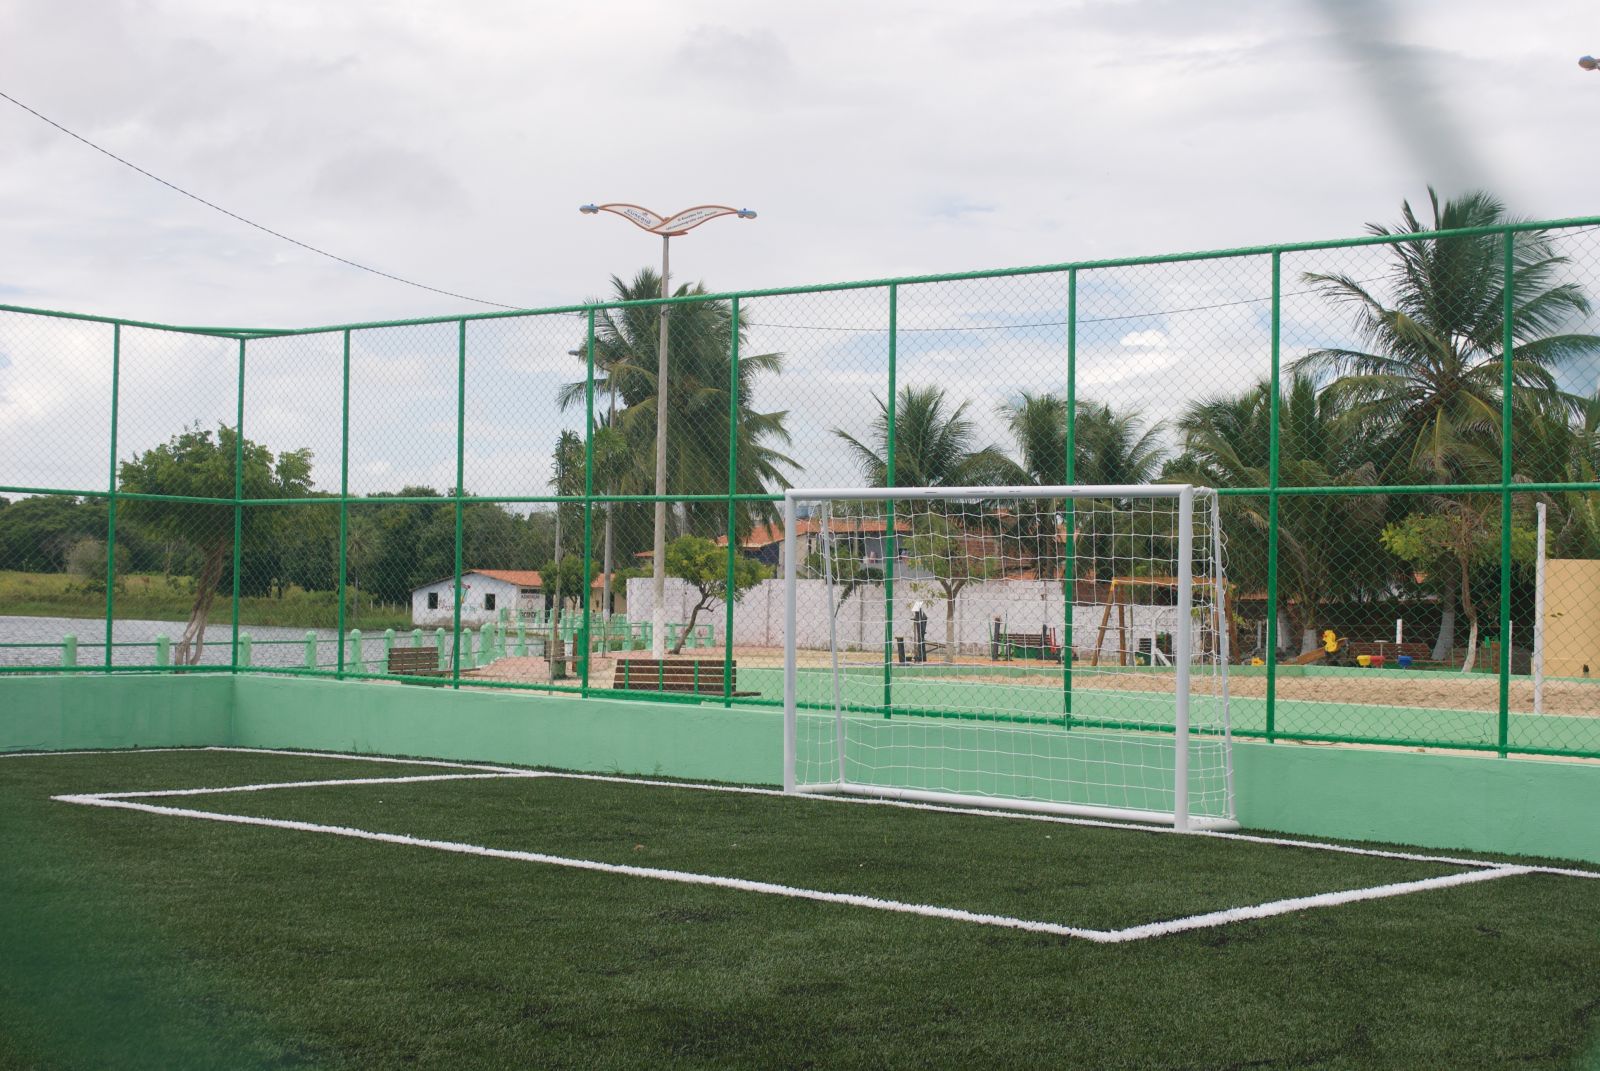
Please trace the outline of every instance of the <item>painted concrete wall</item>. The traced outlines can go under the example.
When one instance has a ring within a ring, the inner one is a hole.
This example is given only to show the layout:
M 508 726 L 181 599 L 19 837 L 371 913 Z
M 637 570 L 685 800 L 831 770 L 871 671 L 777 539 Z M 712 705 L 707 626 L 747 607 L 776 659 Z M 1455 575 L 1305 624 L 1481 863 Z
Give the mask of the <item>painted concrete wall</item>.
M 463 574 L 462 607 L 461 618 L 463 626 L 476 628 L 500 619 L 501 611 L 514 609 L 533 610 L 543 608 L 543 596 L 521 596 L 519 585 L 473 572 Z M 411 593 L 413 626 L 424 628 L 452 627 L 454 618 L 454 578 L 446 578 L 416 589 Z M 495 595 L 496 608 L 492 610 L 485 609 L 485 595 Z M 437 595 L 438 606 L 432 609 L 428 607 L 428 595 Z
M 780 718 L 772 709 L 725 709 L 716 705 L 667 704 L 252 675 L 44 676 L 0 680 L 0 750 L 30 749 L 230 745 L 319 749 L 545 765 L 580 770 L 774 784 L 781 779 Z M 1600 764 L 1239 742 L 1234 749 L 1240 819 L 1250 828 L 1314 836 L 1385 841 L 1433 848 L 1517 853 L 1600 862 Z
M 1545 674 L 1552 677 L 1600 677 L 1600 560 L 1576 559 L 1552 559 L 1547 562 L 1545 625 Z
M 233 742 L 248 746 L 292 746 L 549 765 L 580 770 L 776 784 L 781 781 L 781 720 L 774 710 L 442 690 L 383 684 L 357 685 L 311 680 L 241 676 L 238 683 Z M 1237 742 L 1234 751 L 1241 821 L 1249 828 L 1306 835 L 1382 841 L 1438 848 L 1532 854 L 1600 862 L 1600 765 L 1346 748 Z
M 130 674 L 109 677 L 93 675 L 8 677 L 0 682 L 0 751 L 111 748 L 205 746 L 225 742 L 230 731 L 234 690 L 232 676 L 224 673 L 185 676 Z
M 895 634 L 909 637 L 913 606 L 921 601 L 928 616 L 928 642 L 944 645 L 954 633 L 966 655 L 988 654 L 993 619 L 1000 617 L 1009 631 L 1035 633 L 1044 627 L 1061 636 L 1065 607 L 1061 582 L 1010 580 L 968 584 L 957 596 L 954 617 L 948 619 L 942 590 L 935 582 L 903 576 L 897 580 L 894 612 Z M 1106 606 L 1089 603 L 1074 605 L 1074 640 L 1080 659 L 1089 658 L 1098 637 L 1103 659 L 1117 660 L 1120 648 L 1125 648 L 1129 662 L 1140 642 L 1175 629 L 1179 617 L 1174 607 L 1130 605 L 1123 608 L 1124 631 L 1119 633 L 1117 612 L 1106 615 Z M 776 577 L 754 585 L 734 607 L 735 645 L 778 648 L 783 644 L 786 587 Z M 836 626 L 840 643 L 849 648 L 878 648 L 883 642 L 885 611 L 884 586 L 864 583 L 838 609 Z M 802 648 L 825 649 L 829 646 L 827 586 L 822 580 L 800 580 L 796 591 L 797 643 Z M 700 596 L 689 584 L 676 578 L 667 578 L 665 594 L 666 615 L 670 621 L 685 621 Z M 628 580 L 628 598 L 637 620 L 648 620 L 654 597 L 649 577 Z M 716 599 L 700 619 L 714 621 L 720 630 L 725 619 L 723 603 Z M 1098 635 L 1103 619 L 1109 625 L 1104 637 Z

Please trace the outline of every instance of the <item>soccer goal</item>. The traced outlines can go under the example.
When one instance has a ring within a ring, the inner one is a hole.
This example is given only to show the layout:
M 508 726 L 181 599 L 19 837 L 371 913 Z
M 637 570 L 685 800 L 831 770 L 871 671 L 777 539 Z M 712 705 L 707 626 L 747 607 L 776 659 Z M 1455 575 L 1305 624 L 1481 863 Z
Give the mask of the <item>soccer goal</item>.
M 967 806 L 999 807 L 1216 829 L 1235 828 L 1227 679 L 1229 634 L 1219 503 L 1214 490 L 1183 485 L 792 489 L 786 493 L 783 562 L 785 589 L 784 761 L 786 791 L 857 794 Z

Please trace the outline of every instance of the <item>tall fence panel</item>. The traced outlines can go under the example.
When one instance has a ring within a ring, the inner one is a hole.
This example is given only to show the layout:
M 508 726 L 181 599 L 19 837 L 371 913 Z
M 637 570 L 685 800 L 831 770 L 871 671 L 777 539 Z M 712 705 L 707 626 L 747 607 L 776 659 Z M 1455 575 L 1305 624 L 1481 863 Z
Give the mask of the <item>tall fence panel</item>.
M 679 286 L 666 302 L 647 272 L 605 299 L 570 308 L 292 331 L 173 327 L 0 306 L 0 673 L 251 671 L 772 706 L 782 661 L 780 496 L 786 486 L 1191 482 L 1220 488 L 1236 732 L 1254 738 L 1600 758 L 1600 229 L 1592 219 L 742 293 Z M 934 600 L 957 675 L 1008 659 L 1007 621 L 1024 621 L 1070 709 L 1075 661 L 1160 662 L 1173 627 L 1156 562 L 1136 570 L 1058 503 L 1053 550 L 941 595 L 913 558 L 904 517 L 842 518 L 858 620 L 834 623 L 860 660 L 881 665 L 881 711 L 891 715 L 908 622 Z M 697 675 L 686 696 L 638 686 L 658 645 Z M 1104 598 L 1139 641 L 1113 652 L 1085 602 Z M 823 568 L 815 517 L 800 517 L 801 577 Z M 653 575 L 669 576 L 658 625 Z M 815 646 L 826 624 L 807 620 L 800 631 Z

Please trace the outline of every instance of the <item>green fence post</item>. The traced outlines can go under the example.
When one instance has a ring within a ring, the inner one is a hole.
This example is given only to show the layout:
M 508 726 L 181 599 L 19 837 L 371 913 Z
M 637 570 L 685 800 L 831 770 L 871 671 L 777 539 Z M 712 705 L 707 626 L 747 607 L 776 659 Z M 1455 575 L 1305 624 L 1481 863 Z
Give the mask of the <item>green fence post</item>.
M 305 634 L 305 669 L 314 670 L 318 669 L 318 640 L 315 630 L 307 630 Z
M 466 319 L 458 320 L 456 481 L 454 491 L 454 519 L 455 525 L 453 585 L 454 589 L 453 628 L 456 655 L 452 661 L 452 688 L 460 688 L 462 628 L 461 619 L 463 557 L 464 506 L 463 502 L 466 344 Z
M 527 656 L 526 629 L 524 622 L 519 619 L 516 626 L 517 632 L 517 636 L 515 648 L 515 652 L 518 657 L 523 657 Z
M 1267 614 L 1265 634 L 1266 644 L 1266 682 L 1265 715 L 1266 740 L 1270 743 L 1275 740 L 1276 716 L 1277 637 L 1279 562 L 1279 509 L 1281 404 L 1280 377 L 1281 349 L 1281 253 L 1275 249 L 1271 256 L 1271 298 L 1268 507 Z
M 363 635 L 360 629 L 350 629 L 351 655 L 350 659 L 355 665 L 355 672 L 359 674 L 366 672 L 365 660 L 362 645 Z
M 239 661 L 239 607 L 241 595 L 243 494 L 243 446 L 244 438 L 242 428 L 244 408 L 246 340 L 241 338 L 238 342 L 234 475 L 234 514 L 232 560 L 232 593 L 231 651 L 232 671 L 237 672 Z
M 170 667 L 170 638 L 163 634 L 156 637 L 156 666 L 161 667 Z
M 1502 357 L 1500 532 L 1500 623 L 1497 741 L 1499 757 L 1507 757 L 1509 749 L 1509 689 L 1511 666 L 1511 634 L 1510 611 L 1512 555 L 1513 404 L 1514 400 L 1515 304 L 1515 235 L 1509 228 L 1503 235 Z
M 580 585 L 581 636 L 579 660 L 580 695 L 587 697 L 590 685 L 592 594 L 594 463 L 595 419 L 594 406 L 595 336 L 595 310 L 591 308 L 587 312 L 585 401 L 586 413 L 585 458 L 583 513 L 583 566 Z M 602 607 L 602 620 L 608 608 Z
M 414 627 L 411 632 L 411 642 L 410 646 L 413 648 L 420 648 L 422 645 L 422 629 Z
M 336 631 L 340 638 L 335 676 L 342 679 L 345 669 L 345 656 L 343 640 L 346 626 L 346 605 L 348 594 L 349 479 L 349 424 L 351 331 L 343 331 L 342 347 L 341 471 L 340 478 L 338 588 Z
M 435 630 L 435 645 L 438 656 L 438 669 L 443 670 L 446 668 L 445 654 L 445 631 L 441 626 Z
M 120 324 L 114 324 L 111 382 L 110 445 L 109 455 L 107 543 L 105 623 L 105 667 L 109 672 L 113 667 L 116 569 L 115 556 L 117 537 L 118 482 L 117 473 L 117 443 L 120 375 Z
M 894 586 L 897 557 L 896 512 L 893 500 L 887 500 L 885 509 L 886 529 L 884 572 L 885 623 L 884 628 L 883 717 L 890 718 L 893 704 L 894 628 Z M 888 488 L 896 486 L 897 349 L 898 329 L 898 285 L 890 284 L 888 291 L 887 387 L 885 483 Z
M 242 633 L 239 638 L 239 644 L 238 648 L 239 658 L 238 667 L 248 667 L 252 666 L 253 642 L 248 633 Z
M 62 659 L 61 664 L 63 668 L 75 668 L 78 663 L 77 656 L 78 640 L 76 634 L 68 634 L 63 638 L 62 649 Z
M 727 430 L 728 466 L 727 536 L 728 542 L 724 596 L 725 632 L 723 650 L 723 703 L 725 708 L 732 705 L 734 617 L 737 559 L 739 553 L 735 495 L 738 491 L 737 468 L 738 461 L 737 436 L 740 395 L 740 354 L 741 308 L 740 299 L 736 297 L 730 301 L 730 367 L 728 387 L 728 426 Z
M 1064 613 L 1062 654 L 1063 676 L 1063 725 L 1070 728 L 1073 714 L 1073 672 L 1075 589 L 1075 499 L 1067 498 L 1063 504 L 1063 573 Z M 1075 435 L 1076 379 L 1077 268 L 1068 272 L 1067 327 L 1066 424 L 1064 438 L 1064 482 L 1070 486 L 1076 483 L 1076 442 Z
M 395 645 L 396 633 L 393 628 L 387 628 L 384 633 L 384 648 L 385 670 L 387 670 L 389 657 L 393 650 Z

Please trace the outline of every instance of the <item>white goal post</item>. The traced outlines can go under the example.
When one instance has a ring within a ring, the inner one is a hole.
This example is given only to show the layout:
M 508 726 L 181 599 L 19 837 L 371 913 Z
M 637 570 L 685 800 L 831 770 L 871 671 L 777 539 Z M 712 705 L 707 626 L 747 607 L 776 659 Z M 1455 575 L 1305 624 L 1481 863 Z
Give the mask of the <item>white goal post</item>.
M 863 489 L 790 489 L 784 498 L 784 790 L 835 793 L 1170 824 L 1179 829 L 1235 829 L 1227 675 L 1230 639 L 1220 502 L 1213 488 L 1163 484 Z

